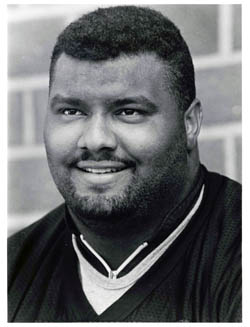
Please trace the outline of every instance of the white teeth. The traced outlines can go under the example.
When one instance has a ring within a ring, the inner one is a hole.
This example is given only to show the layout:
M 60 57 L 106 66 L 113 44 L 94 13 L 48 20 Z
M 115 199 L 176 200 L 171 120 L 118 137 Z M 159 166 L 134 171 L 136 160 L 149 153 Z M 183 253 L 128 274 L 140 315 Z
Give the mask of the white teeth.
M 100 174 L 111 173 L 120 171 L 122 169 L 110 168 L 84 168 L 84 172 L 85 171 L 89 173 Z

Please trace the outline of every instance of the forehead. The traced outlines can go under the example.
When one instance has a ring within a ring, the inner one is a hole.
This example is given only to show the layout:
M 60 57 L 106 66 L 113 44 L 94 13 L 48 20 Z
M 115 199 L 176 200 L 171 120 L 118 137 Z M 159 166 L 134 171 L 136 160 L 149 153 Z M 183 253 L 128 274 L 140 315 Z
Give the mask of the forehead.
M 143 54 L 131 56 L 122 56 L 115 59 L 95 62 L 84 60 L 79 60 L 62 54 L 57 61 L 55 66 L 53 82 L 51 88 L 51 94 L 62 93 L 66 96 L 68 95 L 81 97 L 83 95 L 101 96 L 104 94 L 107 96 L 120 96 L 125 93 L 142 92 L 149 93 L 153 96 L 159 96 L 159 92 L 167 93 L 168 88 L 166 83 L 165 66 L 154 54 Z

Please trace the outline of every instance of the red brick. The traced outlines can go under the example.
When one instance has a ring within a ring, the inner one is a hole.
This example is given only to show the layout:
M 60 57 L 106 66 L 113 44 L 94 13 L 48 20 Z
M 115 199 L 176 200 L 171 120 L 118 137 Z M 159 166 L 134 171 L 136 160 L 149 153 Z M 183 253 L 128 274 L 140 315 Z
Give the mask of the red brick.
M 33 101 L 35 113 L 35 141 L 38 145 L 43 143 L 43 128 L 46 111 L 47 104 L 48 98 L 48 93 L 47 89 L 45 90 L 40 90 L 33 92 Z
M 200 155 L 201 162 L 206 166 L 208 170 L 215 171 L 220 173 L 225 174 L 224 157 L 223 146 L 223 142 L 220 140 L 216 140 L 212 141 L 200 141 L 199 143 Z
M 197 96 L 201 101 L 203 105 L 204 118 L 203 123 L 205 125 L 215 124 L 236 121 L 240 121 L 241 119 L 241 65 L 237 65 L 220 68 L 216 68 L 207 70 L 197 71 L 196 76 Z
M 19 214 L 28 212 L 49 210 L 63 202 L 62 198 L 53 182 L 49 172 L 46 159 L 30 159 L 10 162 L 8 168 L 8 205 L 10 214 L 19 213 Z
M 217 16 L 218 9 L 218 5 L 153 5 L 149 7 L 151 7 L 162 12 L 162 13 L 168 17 L 177 25 L 180 30 L 190 49 L 192 55 L 204 55 L 216 52 L 218 48 L 218 39 L 217 35 L 218 21 L 218 14 Z
M 63 29 L 63 19 L 34 19 L 34 20 L 25 22 L 11 23 L 8 30 L 9 56 L 9 76 L 31 75 L 41 73 L 47 73 L 52 50 L 58 34 Z
M 241 50 L 242 46 L 242 18 L 241 5 L 234 5 L 233 8 L 233 33 L 234 49 L 239 50 Z
M 9 94 L 8 105 L 8 144 L 11 145 L 20 145 L 22 141 L 22 120 L 23 110 L 21 106 L 22 103 L 21 98 L 21 94 L 19 93 L 11 93 Z
M 239 138 L 236 138 L 236 155 L 235 162 L 236 160 L 237 177 L 237 181 L 242 182 L 242 140 L 239 136 Z

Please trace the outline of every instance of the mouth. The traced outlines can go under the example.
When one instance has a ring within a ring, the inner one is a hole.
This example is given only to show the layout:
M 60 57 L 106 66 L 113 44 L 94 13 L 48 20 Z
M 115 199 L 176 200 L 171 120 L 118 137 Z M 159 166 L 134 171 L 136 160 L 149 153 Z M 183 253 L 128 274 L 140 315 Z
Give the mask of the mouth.
M 128 163 L 113 161 L 93 161 L 83 160 L 76 163 L 76 167 L 74 167 L 78 169 L 72 171 L 72 177 L 80 189 L 84 190 L 85 194 L 89 192 L 91 193 L 110 192 L 117 192 L 121 188 L 131 182 L 132 174 L 133 176 L 133 165 Z
M 105 174 L 114 174 L 126 169 L 131 168 L 131 165 L 127 165 L 126 163 L 113 161 L 96 161 L 98 162 L 92 161 L 79 161 L 76 165 L 78 169 L 79 169 L 86 173 L 91 174 L 96 174 L 100 175 Z
M 93 168 L 87 167 L 85 168 L 81 168 L 81 170 L 87 173 L 94 174 L 98 174 L 102 175 L 103 174 L 116 173 L 121 171 L 127 168 Z

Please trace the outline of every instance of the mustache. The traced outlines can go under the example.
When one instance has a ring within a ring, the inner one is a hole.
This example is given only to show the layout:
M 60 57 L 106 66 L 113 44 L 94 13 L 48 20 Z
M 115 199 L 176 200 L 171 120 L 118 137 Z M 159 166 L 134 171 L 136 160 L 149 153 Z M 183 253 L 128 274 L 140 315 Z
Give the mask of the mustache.
M 72 166 L 74 166 L 77 162 L 82 161 L 95 161 L 97 162 L 102 161 L 106 161 L 119 162 L 125 164 L 126 166 L 135 167 L 135 162 L 129 159 L 120 157 L 113 154 L 107 151 L 105 151 L 98 153 L 93 153 L 89 151 L 85 151 L 80 154 L 81 155 L 77 155 L 68 163 Z

